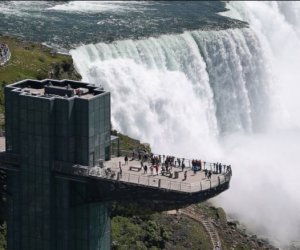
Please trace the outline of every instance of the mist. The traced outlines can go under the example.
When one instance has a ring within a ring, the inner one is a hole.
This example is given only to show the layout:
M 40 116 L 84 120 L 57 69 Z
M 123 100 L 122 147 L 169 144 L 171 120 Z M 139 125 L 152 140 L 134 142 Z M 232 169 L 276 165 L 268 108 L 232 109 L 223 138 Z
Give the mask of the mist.
M 153 152 L 161 154 L 169 154 L 187 158 L 199 158 L 209 162 L 220 162 L 233 165 L 233 176 L 230 189 L 213 200 L 216 205 L 224 207 L 229 214 L 247 226 L 253 233 L 267 237 L 280 247 L 300 239 L 300 198 L 299 193 L 300 163 L 300 100 L 299 95 L 300 71 L 298 66 L 300 58 L 299 19 L 298 11 L 300 7 L 299 3 L 269 2 L 233 2 L 228 5 L 230 11 L 222 14 L 249 22 L 249 28 L 205 31 L 200 30 L 188 31 L 181 34 L 165 35 L 138 40 L 122 40 L 107 44 L 103 43 L 84 45 L 70 51 L 77 69 L 85 81 L 101 85 L 107 90 L 111 91 L 112 107 L 112 123 L 114 128 L 130 136 L 151 144 Z
M 248 136 L 250 135 L 231 135 L 225 138 L 223 144 L 224 153 L 227 159 L 232 163 L 234 171 L 230 189 L 212 201 L 217 205 L 222 206 L 231 217 L 237 219 L 248 228 L 251 233 L 268 238 L 273 242 L 281 246 L 288 244 L 292 241 L 299 240 L 300 232 L 300 219 L 299 214 L 300 208 L 299 189 L 300 191 L 299 173 L 300 153 L 299 155 L 300 130 L 286 130 Z
M 278 246 L 284 247 L 293 242 L 299 242 L 300 236 L 300 184 L 299 180 L 300 174 L 300 111 L 299 93 L 300 89 L 300 76 L 299 67 L 300 63 L 299 16 L 300 6 L 298 2 L 232 2 L 228 6 L 232 11 L 223 14 L 249 22 L 250 27 L 258 37 L 263 48 L 265 62 L 268 66 L 270 93 L 271 112 L 266 129 L 263 133 L 239 134 L 231 134 L 221 140 L 224 155 L 233 165 L 233 177 L 230 190 L 213 200 L 215 204 L 224 207 L 227 212 L 247 226 L 253 233 L 267 237 Z

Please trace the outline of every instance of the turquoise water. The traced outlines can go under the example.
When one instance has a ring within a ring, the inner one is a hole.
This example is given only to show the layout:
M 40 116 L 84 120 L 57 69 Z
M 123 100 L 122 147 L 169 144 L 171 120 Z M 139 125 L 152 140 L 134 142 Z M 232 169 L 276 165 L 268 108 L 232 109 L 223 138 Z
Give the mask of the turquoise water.
M 139 39 L 151 36 L 157 36 L 163 34 L 182 33 L 183 31 L 200 29 L 207 30 L 213 29 L 217 30 L 232 27 L 239 27 L 244 26 L 243 22 L 218 15 L 217 13 L 225 10 L 225 3 L 216 1 L 211 2 L 207 1 L 194 1 L 156 2 L 118 1 L 108 2 L 104 1 L 94 2 L 60 2 L 16 1 L 12 2 L 8 1 L 0 1 L 0 33 L 8 35 L 13 35 L 34 41 L 42 42 L 53 46 L 66 48 L 67 49 L 76 47 L 79 44 L 84 44 L 102 42 L 111 42 L 115 40 L 132 39 Z

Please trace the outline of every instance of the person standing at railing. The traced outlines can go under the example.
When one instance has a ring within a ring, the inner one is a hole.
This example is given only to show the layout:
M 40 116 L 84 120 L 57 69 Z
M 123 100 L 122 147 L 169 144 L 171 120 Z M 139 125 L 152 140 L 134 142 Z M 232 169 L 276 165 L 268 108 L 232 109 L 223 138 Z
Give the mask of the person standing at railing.
M 144 166 L 144 174 L 147 174 L 147 170 L 148 168 L 146 164 Z
M 156 171 L 156 175 L 158 175 L 158 165 L 156 165 L 158 164 L 154 165 L 154 167 Z
M 180 158 L 177 158 L 178 166 L 179 168 L 181 166 L 181 162 Z
M 231 176 L 232 174 L 231 169 L 231 165 L 228 165 L 226 171 L 226 173 L 230 173 Z
M 182 162 L 181 167 L 182 169 L 182 173 L 184 171 L 185 165 L 183 161 Z
M 206 169 L 204 169 L 205 177 L 206 179 L 208 176 L 208 170 Z
M 222 165 L 223 164 L 219 163 L 219 172 L 221 175 L 222 171 Z
M 210 179 L 211 179 L 212 173 L 212 171 L 208 171 L 207 178 Z
M 153 157 L 151 157 L 151 164 L 154 165 L 155 163 L 155 158 Z
M 122 178 L 122 168 L 120 164 L 119 167 L 119 178 Z

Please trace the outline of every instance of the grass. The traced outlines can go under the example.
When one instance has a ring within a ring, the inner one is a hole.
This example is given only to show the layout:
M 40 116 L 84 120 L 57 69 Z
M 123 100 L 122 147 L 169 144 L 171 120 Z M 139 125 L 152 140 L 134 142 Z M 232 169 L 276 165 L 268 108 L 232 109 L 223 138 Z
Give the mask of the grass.
M 0 80 L 2 84 L 7 84 L 11 83 L 28 78 L 39 79 L 48 78 L 48 73 L 52 65 L 56 63 L 60 63 L 64 61 L 72 63 L 72 57 L 55 53 L 51 53 L 51 49 L 39 44 L 31 43 L 18 40 L 14 38 L 8 37 L 0 37 L 1 43 L 7 44 L 11 52 L 11 58 L 9 62 L 4 66 L 0 68 Z
M 112 135 L 118 136 L 120 141 L 120 149 L 126 151 L 131 151 L 134 149 L 145 149 L 149 152 L 151 152 L 151 149 L 149 145 L 144 145 L 138 140 L 132 138 L 128 136 L 124 135 L 120 133 L 115 130 L 112 130 Z
M 0 127 L 4 127 L 4 86 L 24 79 L 37 79 L 39 80 L 53 77 L 49 77 L 49 72 L 54 70 L 55 66 L 59 65 L 58 70 L 60 70 L 58 75 L 61 75 L 62 78 L 67 78 L 77 80 L 81 77 L 76 73 L 72 75 L 72 72 L 65 72 L 65 69 L 69 70 L 71 65 L 73 65 L 73 61 L 71 57 L 67 55 L 58 54 L 51 51 L 51 49 L 37 43 L 23 41 L 13 37 L 0 36 L 0 42 L 8 45 L 11 53 L 11 57 L 8 63 L 0 67 Z

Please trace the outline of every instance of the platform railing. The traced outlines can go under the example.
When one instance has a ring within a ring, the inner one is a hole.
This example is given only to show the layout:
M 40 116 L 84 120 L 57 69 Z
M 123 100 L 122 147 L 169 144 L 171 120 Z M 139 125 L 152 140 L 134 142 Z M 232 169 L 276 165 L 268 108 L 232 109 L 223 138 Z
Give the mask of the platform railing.
M 102 178 L 103 179 L 107 179 L 134 184 L 153 187 L 169 190 L 192 193 L 198 192 L 215 188 L 225 183 L 230 181 L 231 175 L 231 171 L 228 171 L 222 174 L 218 175 L 218 177 L 213 179 L 207 179 L 200 181 L 196 182 L 196 181 L 191 182 L 185 181 L 175 181 L 163 179 L 160 179 L 159 176 L 145 176 L 129 173 L 122 173 L 119 171 L 112 170 L 107 168 L 94 167 L 89 169 L 88 175 L 92 177 Z
M 180 160 L 182 164 L 182 160 L 184 160 L 185 167 L 187 168 L 191 168 L 192 166 L 192 161 L 194 160 L 190 159 L 181 157 L 177 157 L 172 155 L 169 156 L 174 157 L 174 162 L 173 167 L 175 167 L 179 168 L 177 159 L 181 159 Z M 126 150 L 120 149 L 119 153 L 120 151 L 121 156 L 123 156 L 127 155 L 129 159 L 133 159 L 137 160 L 138 158 L 138 150 Z M 214 171 L 214 167 L 216 163 L 211 162 L 207 161 L 201 160 L 202 165 L 202 169 L 206 169 L 209 170 Z M 164 159 L 163 155 L 154 153 L 146 153 L 142 154 L 141 153 L 142 159 L 144 154 L 150 155 L 150 154 L 156 157 L 160 157 L 161 159 L 160 164 L 163 164 L 166 157 L 166 155 Z M 148 157 L 147 160 L 148 163 L 152 162 L 151 161 L 150 157 Z M 132 156 L 132 155 L 134 151 L 135 155 L 134 159 Z M 220 163 L 222 164 L 222 168 L 224 169 L 224 164 Z M 199 160 L 200 159 L 195 157 L 195 159 Z M 224 172 L 226 171 L 224 170 L 223 170 Z

